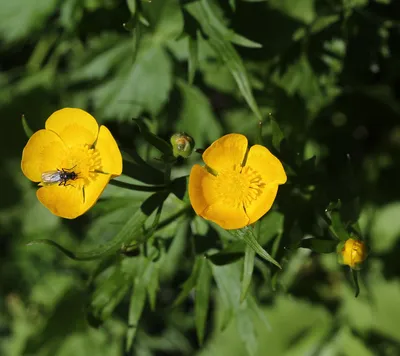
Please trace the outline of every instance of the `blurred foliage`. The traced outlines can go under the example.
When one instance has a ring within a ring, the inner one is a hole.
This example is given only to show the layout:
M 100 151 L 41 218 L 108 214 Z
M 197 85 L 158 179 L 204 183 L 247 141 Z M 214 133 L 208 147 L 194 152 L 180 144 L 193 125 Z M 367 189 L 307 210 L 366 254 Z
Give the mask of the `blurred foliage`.
M 0 1 L 0 111 L 1 117 L 0 154 L 0 355 L 29 355 L 266 355 L 400 355 L 400 283 L 399 279 L 400 195 L 400 1 L 393 0 L 151 0 L 31 0 Z M 225 133 L 234 132 L 245 134 L 251 143 L 259 140 L 259 121 L 263 121 L 261 140 L 283 161 L 290 181 L 280 188 L 274 207 L 255 227 L 257 241 L 282 267 L 281 271 L 254 253 L 241 239 L 193 215 L 186 194 L 186 178 L 192 165 L 200 161 L 200 154 L 175 162 L 168 180 L 172 162 L 166 162 L 169 136 L 183 130 L 192 136 L 200 150 Z M 108 187 L 95 207 L 87 214 L 71 222 L 54 217 L 36 200 L 34 187 L 20 172 L 20 158 L 26 139 L 21 116 L 34 131 L 42 128 L 47 117 L 60 107 L 79 107 L 87 110 L 110 128 L 124 153 L 124 175 Z M 361 294 L 355 299 L 351 272 L 338 264 L 334 246 L 352 234 L 367 241 L 371 255 L 357 275 Z M 48 238 L 68 255 L 44 245 L 27 243 Z

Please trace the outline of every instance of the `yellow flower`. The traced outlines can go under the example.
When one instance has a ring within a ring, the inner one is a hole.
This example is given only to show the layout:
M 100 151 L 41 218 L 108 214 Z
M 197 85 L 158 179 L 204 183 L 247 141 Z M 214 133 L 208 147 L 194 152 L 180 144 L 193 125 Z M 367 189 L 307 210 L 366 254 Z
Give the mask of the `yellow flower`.
M 228 134 L 215 141 L 210 147 L 206 149 L 202 156 L 206 166 L 194 165 L 191 171 L 189 181 L 189 197 L 194 210 L 197 214 L 206 219 L 214 222 L 226 229 L 238 229 L 253 223 L 262 217 L 271 207 L 277 194 L 278 185 L 286 183 L 287 178 L 281 162 L 266 148 L 260 145 L 254 145 L 248 150 L 248 142 L 246 137 L 240 134 Z
M 64 108 L 53 113 L 46 121 L 45 128 L 38 131 L 31 136 L 23 151 L 21 165 L 24 175 L 33 182 L 39 182 L 41 187 L 37 191 L 37 196 L 40 202 L 54 214 L 61 217 L 72 219 L 83 214 L 94 205 L 111 178 L 118 176 L 122 171 L 122 157 L 116 142 L 108 129 L 104 126 L 99 127 L 94 117 L 81 109 L 73 108 Z M 68 178 L 49 184 L 42 176 L 50 175 Z
M 350 266 L 353 269 L 357 269 L 362 262 L 366 259 L 367 255 L 367 248 L 365 244 L 361 241 L 350 238 L 344 244 L 340 251 L 342 258 L 342 264 Z

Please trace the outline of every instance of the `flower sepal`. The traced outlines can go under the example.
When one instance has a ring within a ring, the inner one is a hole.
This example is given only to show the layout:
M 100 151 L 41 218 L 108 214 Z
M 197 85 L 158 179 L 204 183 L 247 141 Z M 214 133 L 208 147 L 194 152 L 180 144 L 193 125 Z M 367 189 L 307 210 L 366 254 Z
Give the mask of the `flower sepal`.
M 175 134 L 171 136 L 170 141 L 173 149 L 173 153 L 174 157 L 181 157 L 186 159 L 187 158 L 192 154 L 194 148 L 195 142 L 193 138 L 187 134 L 183 132 L 181 133 L 175 133 Z

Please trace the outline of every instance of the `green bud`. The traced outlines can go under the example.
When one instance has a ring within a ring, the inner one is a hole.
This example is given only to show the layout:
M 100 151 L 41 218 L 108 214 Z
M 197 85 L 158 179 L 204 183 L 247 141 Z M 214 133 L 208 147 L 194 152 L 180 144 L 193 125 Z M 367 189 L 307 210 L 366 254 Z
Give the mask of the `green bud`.
M 195 143 L 193 138 L 185 133 L 184 132 L 182 133 L 177 133 L 171 136 L 170 140 L 173 150 L 173 155 L 176 157 L 180 156 L 184 158 L 188 158 L 191 154 L 194 148 Z

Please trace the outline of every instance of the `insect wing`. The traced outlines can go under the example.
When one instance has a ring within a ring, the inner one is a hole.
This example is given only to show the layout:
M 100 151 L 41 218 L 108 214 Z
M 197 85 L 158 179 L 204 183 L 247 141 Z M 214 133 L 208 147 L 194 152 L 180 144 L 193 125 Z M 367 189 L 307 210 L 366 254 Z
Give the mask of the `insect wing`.
M 58 183 L 62 181 L 61 172 L 59 171 L 46 171 L 48 172 L 43 172 L 41 175 L 43 185 L 50 185 Z

